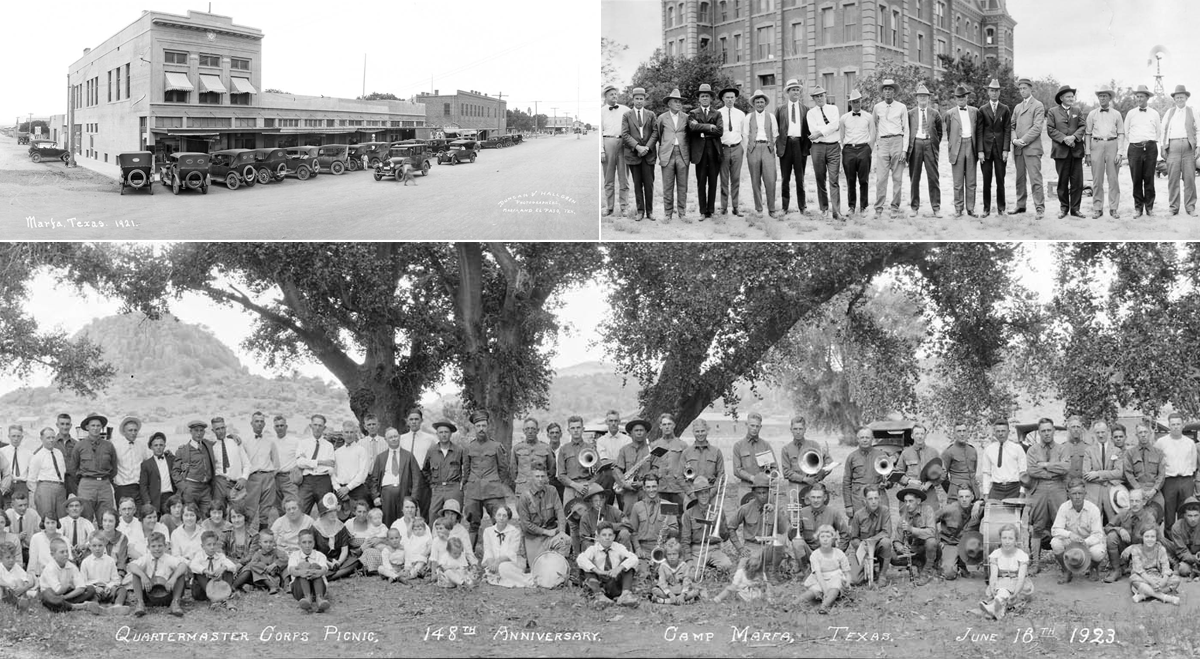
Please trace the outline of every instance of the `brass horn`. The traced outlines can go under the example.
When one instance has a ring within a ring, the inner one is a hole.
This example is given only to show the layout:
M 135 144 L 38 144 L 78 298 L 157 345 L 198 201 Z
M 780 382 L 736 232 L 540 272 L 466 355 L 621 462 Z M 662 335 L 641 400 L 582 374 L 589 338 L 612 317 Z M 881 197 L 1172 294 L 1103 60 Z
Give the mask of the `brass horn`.
M 877 459 L 874 465 L 875 471 L 882 477 L 887 477 L 895 470 L 895 463 L 888 457 L 884 456 Z
M 586 469 L 591 469 L 599 462 L 599 456 L 597 451 L 591 448 L 584 448 L 579 454 L 577 458 L 578 461 L 581 466 Z
M 814 475 L 820 472 L 824 466 L 824 459 L 818 451 L 814 450 L 808 450 L 801 456 L 800 465 L 800 470 L 804 473 L 810 475 Z
M 687 481 L 694 481 L 698 474 L 695 468 L 690 466 L 685 469 L 683 473 L 684 477 Z

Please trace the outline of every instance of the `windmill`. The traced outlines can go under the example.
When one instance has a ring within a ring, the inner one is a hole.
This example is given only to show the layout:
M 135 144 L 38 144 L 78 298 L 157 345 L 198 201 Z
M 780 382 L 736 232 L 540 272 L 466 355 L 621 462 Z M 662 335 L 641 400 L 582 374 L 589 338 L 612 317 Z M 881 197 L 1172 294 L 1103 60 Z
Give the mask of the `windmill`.
M 1149 59 L 1146 66 L 1156 65 L 1154 93 L 1159 96 L 1164 95 L 1164 89 L 1162 83 L 1161 63 L 1165 57 L 1169 57 L 1169 52 L 1163 45 L 1155 45 L 1150 52 Z

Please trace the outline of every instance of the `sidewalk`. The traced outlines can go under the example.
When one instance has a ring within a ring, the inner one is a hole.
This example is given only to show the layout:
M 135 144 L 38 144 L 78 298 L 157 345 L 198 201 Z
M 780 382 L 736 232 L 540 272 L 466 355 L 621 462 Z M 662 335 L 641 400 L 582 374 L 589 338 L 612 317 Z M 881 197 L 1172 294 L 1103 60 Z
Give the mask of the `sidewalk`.
M 120 181 L 121 177 L 121 170 L 119 166 L 111 163 L 105 163 L 101 161 L 77 155 L 75 161 L 78 166 L 92 171 L 110 178 L 115 181 Z

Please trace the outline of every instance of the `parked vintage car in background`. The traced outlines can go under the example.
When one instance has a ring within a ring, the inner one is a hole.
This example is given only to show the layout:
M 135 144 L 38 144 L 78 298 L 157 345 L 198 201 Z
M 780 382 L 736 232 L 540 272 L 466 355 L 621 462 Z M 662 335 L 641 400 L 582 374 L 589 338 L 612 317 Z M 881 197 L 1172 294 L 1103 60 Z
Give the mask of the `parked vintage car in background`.
M 320 167 L 318 161 L 318 147 L 312 146 L 302 146 L 286 148 L 287 159 L 286 166 L 286 173 L 295 176 L 302 181 L 318 175 Z
M 39 163 L 45 160 L 60 160 L 65 163 L 70 159 L 68 150 L 64 148 L 59 148 L 56 142 L 49 140 L 33 140 L 28 153 L 33 162 Z
M 432 139 L 424 140 L 424 142 L 427 146 L 431 154 L 435 157 L 448 150 L 448 146 L 451 140 L 446 139 Z
M 329 172 L 335 175 L 343 174 L 348 169 L 352 169 L 348 145 L 325 145 L 318 148 L 317 159 L 321 170 Z
M 358 144 L 349 146 L 348 153 L 348 164 L 350 171 L 357 171 L 366 169 L 363 159 L 368 150 L 368 145 L 362 144 Z
M 30 143 L 31 139 L 31 135 L 29 132 L 19 131 L 17 134 L 17 141 L 18 145 L 25 145 Z
M 144 189 L 153 195 L 152 177 L 153 171 L 153 154 L 149 152 L 129 152 L 116 155 L 116 160 L 121 169 L 120 194 L 124 196 L 125 188 L 129 187 L 135 190 Z
M 178 152 L 167 155 L 165 163 L 160 173 L 160 180 L 164 186 L 171 187 L 173 194 L 178 194 L 180 190 L 201 190 L 203 194 L 207 194 L 209 185 L 210 161 L 210 154 L 187 152 Z
M 363 155 L 367 158 L 366 164 L 368 168 L 375 169 L 381 162 L 389 157 L 388 152 L 391 142 L 370 142 L 360 145 L 364 147 Z
M 257 182 L 264 185 L 273 181 L 281 182 L 285 179 L 288 169 L 288 155 L 286 150 L 282 148 L 263 148 L 254 150 L 258 170 L 257 175 Z
M 388 158 L 384 160 L 375 168 L 374 177 L 378 182 L 387 176 L 399 181 L 405 165 L 411 166 L 414 174 L 421 174 L 427 176 L 431 167 L 431 161 L 428 149 L 424 144 L 414 142 L 396 143 L 389 149 Z
M 438 154 L 437 161 L 440 164 L 447 163 L 452 165 L 464 162 L 475 162 L 477 154 L 477 142 L 470 140 L 457 140 L 450 142 L 448 151 Z
M 235 190 L 244 185 L 251 188 L 258 180 L 258 167 L 256 161 L 256 151 L 247 149 L 228 149 L 211 153 L 211 166 L 209 172 L 212 178 L 226 184 L 229 190 Z

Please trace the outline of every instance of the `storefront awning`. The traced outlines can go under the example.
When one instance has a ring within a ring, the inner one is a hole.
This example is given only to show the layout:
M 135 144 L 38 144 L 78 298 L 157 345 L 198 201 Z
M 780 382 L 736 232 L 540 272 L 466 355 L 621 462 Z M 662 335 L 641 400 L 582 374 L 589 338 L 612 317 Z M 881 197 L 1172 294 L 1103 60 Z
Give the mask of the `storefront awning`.
M 314 135 L 331 134 L 347 134 L 356 132 L 356 129 L 347 128 L 343 127 L 339 128 L 330 128 L 326 127 L 322 128 L 304 127 L 285 127 L 278 130 L 282 134 L 310 134 Z
M 189 80 L 187 74 L 175 72 L 166 72 L 166 91 L 184 91 L 189 92 L 194 91 L 194 87 Z
M 201 92 L 214 92 L 223 94 L 228 93 L 226 89 L 217 76 L 203 74 L 199 76 L 200 80 L 200 88 Z
M 243 78 L 233 77 L 231 79 L 232 93 L 249 93 L 254 94 L 259 93 L 252 85 L 248 79 Z

